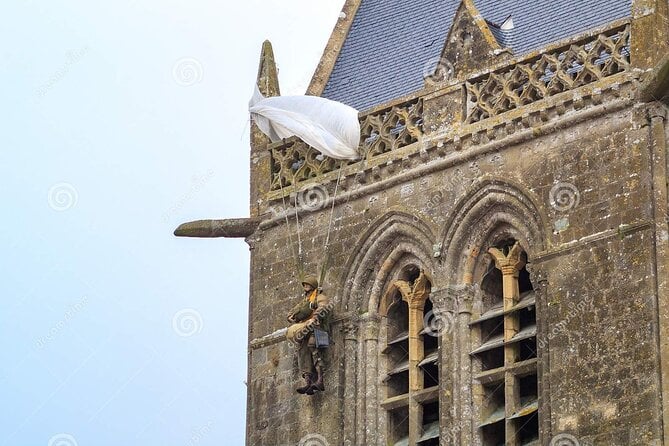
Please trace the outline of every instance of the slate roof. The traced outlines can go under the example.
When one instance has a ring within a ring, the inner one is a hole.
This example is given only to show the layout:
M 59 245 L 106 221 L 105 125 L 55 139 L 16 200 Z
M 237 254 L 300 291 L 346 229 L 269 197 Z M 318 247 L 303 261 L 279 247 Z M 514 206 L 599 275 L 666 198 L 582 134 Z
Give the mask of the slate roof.
M 359 8 L 322 96 L 345 103 L 361 111 L 421 89 L 423 85 L 423 75 L 428 64 L 440 55 L 460 0 L 362 0 Z M 510 0 L 473 0 L 479 11 L 490 24 L 501 24 L 511 14 L 515 27 L 511 30 L 502 30 L 494 26 L 490 27 L 495 37 L 519 56 L 552 43 L 631 15 L 631 0 Z

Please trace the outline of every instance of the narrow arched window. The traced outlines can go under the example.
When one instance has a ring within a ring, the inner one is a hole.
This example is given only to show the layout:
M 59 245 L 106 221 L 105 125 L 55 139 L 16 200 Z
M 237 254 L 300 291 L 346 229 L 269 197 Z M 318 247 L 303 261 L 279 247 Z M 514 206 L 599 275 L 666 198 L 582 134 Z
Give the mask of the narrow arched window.
M 385 396 L 381 404 L 387 415 L 387 444 L 401 446 L 406 445 L 435 446 L 439 444 L 439 380 L 438 333 L 425 326 L 424 321 L 429 320 L 433 312 L 432 304 L 429 298 L 431 284 L 424 272 L 414 265 L 410 265 L 402 270 L 397 280 L 392 283 L 384 296 L 382 314 L 386 315 L 386 340 L 382 353 L 386 358 L 387 370 L 384 378 Z
M 516 240 L 504 240 L 488 250 L 491 261 L 480 282 L 480 315 L 470 323 L 475 348 L 471 353 L 473 359 L 474 401 L 477 406 L 478 420 L 475 425 L 480 443 L 484 446 L 534 446 L 539 444 L 536 323 L 537 317 L 534 291 L 526 267 L 527 255 Z

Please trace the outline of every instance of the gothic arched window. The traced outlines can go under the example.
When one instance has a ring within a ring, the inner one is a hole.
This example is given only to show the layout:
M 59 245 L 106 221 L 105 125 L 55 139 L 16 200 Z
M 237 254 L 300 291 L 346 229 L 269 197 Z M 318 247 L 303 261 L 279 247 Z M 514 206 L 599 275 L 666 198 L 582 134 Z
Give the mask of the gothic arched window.
M 400 446 L 437 446 L 439 442 L 439 405 L 438 334 L 424 326 L 424 321 L 429 320 L 432 313 L 432 304 L 429 298 L 431 284 L 425 273 L 415 266 L 409 265 L 391 285 L 384 297 L 381 311 L 386 317 L 386 340 L 382 353 L 386 358 L 387 370 L 384 378 L 385 392 L 381 405 L 387 414 L 388 426 L 387 438 L 388 444 Z
M 537 346 L 536 337 L 536 307 L 534 291 L 526 268 L 527 256 L 518 242 L 506 239 L 487 251 L 492 260 L 481 280 L 480 316 L 470 323 L 476 347 L 471 353 L 473 359 L 474 401 L 477 407 L 478 419 L 475 425 L 482 446 L 539 446 L 538 425 Z

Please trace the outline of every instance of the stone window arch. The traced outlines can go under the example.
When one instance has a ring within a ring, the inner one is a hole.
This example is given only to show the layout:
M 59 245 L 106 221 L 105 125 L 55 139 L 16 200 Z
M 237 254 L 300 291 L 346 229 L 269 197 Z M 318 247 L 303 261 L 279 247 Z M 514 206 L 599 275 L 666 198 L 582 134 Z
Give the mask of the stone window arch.
M 426 323 L 433 314 L 433 306 L 430 297 L 432 282 L 427 273 L 415 264 L 411 263 L 401 268 L 395 279 L 390 284 L 381 301 L 380 314 L 384 316 L 380 331 L 380 341 L 383 384 L 379 403 L 386 415 L 385 431 L 387 443 L 400 446 L 437 446 L 439 442 L 439 345 L 438 334 Z
M 472 338 L 472 391 L 474 410 L 473 424 L 475 444 L 483 446 L 539 446 L 539 425 L 536 297 L 527 267 L 527 254 L 518 241 L 507 238 L 498 241 L 486 251 L 487 263 L 481 268 L 482 273 L 478 281 L 479 286 L 476 298 L 474 316 L 469 324 Z
M 348 446 L 363 444 L 385 445 L 393 443 L 389 435 L 389 419 L 387 407 L 387 394 L 384 381 L 388 368 L 388 354 L 381 353 L 387 345 L 387 321 L 381 315 L 385 304 L 384 299 L 394 281 L 412 279 L 406 274 L 411 272 L 412 265 L 419 270 L 432 273 L 436 267 L 436 261 L 432 254 L 436 238 L 431 228 L 423 221 L 403 212 L 391 211 L 376 220 L 360 237 L 346 267 L 347 271 L 343 278 L 343 295 L 339 309 L 347 318 L 345 333 L 345 357 L 342 365 L 344 372 L 344 397 L 341 401 L 340 409 L 343 413 L 343 445 Z

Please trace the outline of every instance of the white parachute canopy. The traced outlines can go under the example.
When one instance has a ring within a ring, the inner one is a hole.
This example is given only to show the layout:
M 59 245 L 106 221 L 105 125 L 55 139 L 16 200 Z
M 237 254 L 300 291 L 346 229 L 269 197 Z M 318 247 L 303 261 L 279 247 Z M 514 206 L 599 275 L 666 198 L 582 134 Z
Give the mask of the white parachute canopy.
M 324 98 L 315 96 L 290 96 L 264 97 L 256 86 L 254 94 L 249 103 L 249 111 L 254 121 L 260 129 L 266 135 L 274 142 L 290 137 L 296 136 L 326 156 L 337 159 L 359 159 L 358 147 L 360 140 L 360 128 L 357 110 L 344 104 Z

